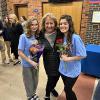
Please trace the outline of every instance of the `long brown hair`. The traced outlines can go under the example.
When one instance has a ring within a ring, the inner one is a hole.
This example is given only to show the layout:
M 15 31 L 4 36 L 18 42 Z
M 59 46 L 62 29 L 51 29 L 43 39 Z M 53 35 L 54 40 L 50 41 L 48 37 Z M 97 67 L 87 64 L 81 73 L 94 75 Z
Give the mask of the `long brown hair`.
M 62 15 L 60 18 L 59 23 L 61 19 L 66 19 L 67 23 L 68 21 L 69 27 L 69 28 L 67 36 L 67 40 L 70 44 L 72 41 L 72 35 L 75 34 L 74 25 L 73 24 L 72 17 L 69 15 Z
M 4 27 L 9 28 L 7 27 L 11 27 L 11 22 L 10 24 L 9 17 L 10 16 L 5 16 L 3 20 L 4 24 Z M 7 22 L 4 20 L 8 20 Z

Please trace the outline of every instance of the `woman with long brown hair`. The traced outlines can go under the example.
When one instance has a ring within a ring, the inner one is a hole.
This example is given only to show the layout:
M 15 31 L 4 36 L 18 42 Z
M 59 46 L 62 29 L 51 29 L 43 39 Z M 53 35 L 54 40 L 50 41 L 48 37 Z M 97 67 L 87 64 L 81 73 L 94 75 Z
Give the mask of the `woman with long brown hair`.
M 66 53 L 61 53 L 60 59 L 60 63 L 59 70 L 61 76 L 64 84 L 64 90 L 66 94 L 66 100 L 77 100 L 77 98 L 73 90 L 72 89 L 78 77 L 81 72 L 81 59 L 85 58 L 86 56 L 86 51 L 85 46 L 82 40 L 78 34 L 76 34 L 74 28 L 72 18 L 70 15 L 63 15 L 60 17 L 59 26 L 60 30 L 63 34 L 63 39 L 62 37 L 63 41 L 62 43 L 65 47 L 65 49 Z
M 9 17 L 7 16 L 5 16 L 3 20 L 4 24 L 3 25 L 3 35 L 4 41 L 6 45 L 8 58 L 8 63 L 12 62 L 13 61 L 11 55 L 11 35 L 10 31 L 11 27 L 11 22 L 10 24 Z

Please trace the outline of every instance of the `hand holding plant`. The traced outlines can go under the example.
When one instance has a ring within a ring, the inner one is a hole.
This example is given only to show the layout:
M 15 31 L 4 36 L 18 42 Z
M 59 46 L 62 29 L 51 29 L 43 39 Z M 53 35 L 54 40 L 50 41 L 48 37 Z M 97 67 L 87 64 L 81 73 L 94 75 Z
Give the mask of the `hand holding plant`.
M 59 54 L 64 54 L 68 56 L 71 56 L 70 48 L 67 44 L 65 45 L 61 43 L 57 44 L 56 45 L 57 52 L 61 53 Z
M 35 44 L 37 45 L 34 44 L 32 45 L 31 46 L 29 50 L 31 57 L 32 60 L 38 63 L 39 61 L 39 59 L 43 52 L 44 46 L 41 44 Z

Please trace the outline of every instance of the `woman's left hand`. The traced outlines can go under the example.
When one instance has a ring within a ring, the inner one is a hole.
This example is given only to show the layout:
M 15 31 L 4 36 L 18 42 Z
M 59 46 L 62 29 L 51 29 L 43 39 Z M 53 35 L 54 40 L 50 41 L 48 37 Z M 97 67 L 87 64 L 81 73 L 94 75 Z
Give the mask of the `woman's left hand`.
M 78 56 L 73 56 L 69 57 L 68 55 L 64 54 L 62 54 L 60 59 L 67 62 L 73 61 L 80 60 L 84 58 L 86 57 Z
M 30 53 L 31 52 L 34 54 L 38 52 L 39 50 L 39 49 L 35 47 L 31 47 L 30 49 Z

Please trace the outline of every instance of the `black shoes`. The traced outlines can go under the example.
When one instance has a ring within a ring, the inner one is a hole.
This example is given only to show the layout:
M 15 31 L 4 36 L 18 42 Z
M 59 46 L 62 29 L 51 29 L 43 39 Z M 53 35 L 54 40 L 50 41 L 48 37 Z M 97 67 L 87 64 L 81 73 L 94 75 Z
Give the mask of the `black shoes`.
M 51 95 L 55 97 L 58 97 L 59 96 L 58 92 L 54 89 L 51 91 Z M 46 96 L 45 95 L 44 100 L 50 100 L 50 97 Z
M 31 98 L 27 99 L 30 100 L 40 100 L 38 96 L 39 95 L 34 94 Z
M 58 97 L 59 94 L 58 93 L 54 88 L 51 92 L 51 95 L 55 97 Z
M 13 64 L 14 65 L 20 64 L 22 62 L 18 59 L 16 59 Z

